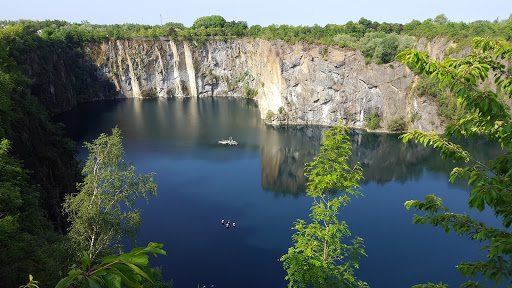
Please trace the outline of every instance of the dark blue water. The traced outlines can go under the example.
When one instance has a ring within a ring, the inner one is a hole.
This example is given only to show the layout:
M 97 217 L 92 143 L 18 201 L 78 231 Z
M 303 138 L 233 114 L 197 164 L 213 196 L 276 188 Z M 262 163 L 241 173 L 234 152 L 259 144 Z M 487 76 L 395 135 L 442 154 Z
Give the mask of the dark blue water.
M 134 162 L 140 173 L 156 172 L 158 196 L 140 204 L 144 211 L 137 246 L 144 246 L 149 242 L 163 243 L 168 255 L 150 259 L 151 265 L 162 266 L 164 278 L 173 281 L 176 288 L 201 286 L 258 288 L 265 287 L 286 287 L 285 272 L 277 260 L 292 244 L 291 239 L 293 222 L 298 218 L 307 219 L 312 200 L 304 194 L 303 168 L 319 151 L 323 127 L 268 127 L 260 120 L 256 104 L 249 100 L 222 98 L 200 99 L 141 99 L 86 103 L 57 118 L 66 124 L 69 135 L 78 142 L 91 141 L 101 133 L 108 133 L 116 124 L 122 131 L 127 160 Z M 357 276 L 372 287 L 409 287 L 415 284 L 442 281 L 455 288 L 466 280 L 454 267 L 462 261 L 482 260 L 485 254 L 479 251 L 480 244 L 430 226 L 412 224 L 413 211 L 404 209 L 404 201 L 421 198 L 435 192 L 453 212 L 465 212 L 491 224 L 498 222 L 490 212 L 467 211 L 468 188 L 462 183 L 449 184 L 447 176 L 452 167 L 449 163 L 442 161 L 436 152 L 422 146 L 402 143 L 396 135 L 380 134 L 352 131 L 353 162 L 360 162 L 364 169 L 365 181 L 361 184 L 364 197 L 356 199 L 342 211 L 340 217 L 347 221 L 353 234 L 364 238 L 368 257 L 361 261 Z M 474 140 L 469 146 L 484 157 L 498 153 L 483 142 Z M 231 136 L 241 144 L 235 147 L 218 146 L 217 141 Z M 236 221 L 236 228 L 227 230 L 220 223 L 221 219 Z M 84 150 L 80 148 L 81 158 L 85 157 Z

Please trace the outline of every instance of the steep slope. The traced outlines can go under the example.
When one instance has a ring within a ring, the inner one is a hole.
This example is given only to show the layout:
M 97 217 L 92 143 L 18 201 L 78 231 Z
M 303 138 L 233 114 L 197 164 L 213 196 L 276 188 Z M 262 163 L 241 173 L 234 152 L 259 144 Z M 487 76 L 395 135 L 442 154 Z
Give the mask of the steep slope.
M 385 127 L 394 118 L 410 119 L 412 114 L 418 119 L 408 127 L 430 131 L 441 131 L 443 127 L 437 115 L 437 104 L 434 100 L 419 98 L 409 92 L 417 77 L 405 66 L 397 62 L 386 65 L 366 64 L 360 51 L 344 48 L 300 43 L 289 45 L 282 41 L 270 41 L 258 39 L 240 39 L 225 41 L 210 41 L 199 47 L 186 43 L 175 43 L 168 39 L 155 40 L 139 39 L 113 41 L 86 47 L 85 51 L 98 68 L 99 77 L 110 78 L 122 97 L 159 97 L 182 96 L 200 97 L 211 96 L 252 96 L 251 92 L 257 92 L 255 99 L 258 103 L 262 119 L 272 110 L 274 123 L 334 125 L 341 119 L 343 125 L 359 128 L 365 128 L 365 117 L 376 112 L 382 117 L 381 127 Z M 447 41 L 432 44 L 424 41 L 419 43 L 422 50 L 430 50 L 440 55 L 451 43 Z

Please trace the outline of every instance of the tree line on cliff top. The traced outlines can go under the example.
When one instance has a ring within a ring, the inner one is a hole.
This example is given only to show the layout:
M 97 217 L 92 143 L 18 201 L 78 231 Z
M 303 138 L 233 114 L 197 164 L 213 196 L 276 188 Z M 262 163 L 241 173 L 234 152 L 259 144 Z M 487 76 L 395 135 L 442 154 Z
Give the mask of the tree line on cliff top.
M 483 37 L 512 41 L 512 18 L 504 20 L 486 21 L 479 20 L 470 23 L 450 21 L 442 14 L 422 21 L 414 20 L 405 24 L 372 21 L 364 18 L 356 22 L 349 21 L 343 25 L 339 24 L 304 26 L 280 25 L 273 24 L 265 27 L 258 25 L 249 26 L 245 21 L 228 21 L 218 15 L 206 16 L 198 18 L 191 27 L 186 27 L 181 23 L 171 22 L 161 25 L 130 24 L 132 23 L 105 25 L 92 24 L 87 21 L 79 23 L 70 23 L 58 20 L 33 21 L 29 20 L 7 21 L 0 21 L 0 26 L 19 25 L 34 33 L 39 32 L 43 38 L 71 45 L 75 45 L 90 42 L 101 42 L 110 39 L 122 39 L 134 37 L 154 38 L 169 37 L 176 41 L 187 41 L 195 45 L 202 45 L 211 37 L 222 40 L 245 37 L 260 38 L 271 40 L 280 39 L 291 44 L 300 41 L 310 43 L 341 46 L 361 50 L 368 62 L 389 63 L 398 53 L 411 48 L 414 42 L 412 37 L 432 39 L 438 36 L 449 38 L 463 45 L 458 45 L 459 48 L 452 48 L 451 52 L 469 46 L 473 37 Z

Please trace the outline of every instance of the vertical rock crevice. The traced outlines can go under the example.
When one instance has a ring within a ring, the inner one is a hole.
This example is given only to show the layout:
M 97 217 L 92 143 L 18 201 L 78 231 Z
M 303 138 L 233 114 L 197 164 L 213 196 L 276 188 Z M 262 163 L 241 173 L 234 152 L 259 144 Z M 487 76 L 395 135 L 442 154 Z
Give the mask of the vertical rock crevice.
M 100 70 L 107 74 L 121 94 L 127 97 L 143 97 L 146 91 L 155 91 L 154 96 L 162 97 L 177 96 L 203 97 L 210 96 L 233 96 L 244 97 L 253 96 L 258 103 L 261 117 L 265 118 L 268 111 L 272 111 L 276 118 L 291 124 L 309 124 L 336 125 L 340 120 L 343 125 L 359 128 L 365 128 L 365 117 L 377 111 L 382 118 L 382 127 L 397 117 L 410 117 L 412 102 L 410 92 L 415 76 L 406 66 L 396 62 L 388 65 L 365 64 L 365 59 L 359 51 L 332 46 L 325 50 L 323 46 L 305 43 L 287 44 L 281 40 L 241 39 L 222 41 L 210 41 L 199 47 L 186 43 L 176 43 L 170 40 L 151 41 L 132 39 L 108 42 L 102 52 L 90 55 Z M 429 130 L 440 131 L 442 127 L 431 123 L 438 123 L 435 114 L 430 112 L 415 123 Z M 423 40 L 418 46 L 434 49 L 437 54 L 450 43 L 441 42 L 430 45 Z M 430 110 L 437 111 L 435 104 Z

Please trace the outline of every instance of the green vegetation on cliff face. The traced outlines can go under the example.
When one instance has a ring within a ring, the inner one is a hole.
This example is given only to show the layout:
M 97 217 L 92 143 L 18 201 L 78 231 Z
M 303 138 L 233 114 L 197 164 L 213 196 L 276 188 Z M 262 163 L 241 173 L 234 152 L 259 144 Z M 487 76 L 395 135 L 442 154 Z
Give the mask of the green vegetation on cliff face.
M 439 105 L 439 115 L 442 121 L 446 123 L 453 123 L 460 118 L 465 114 L 463 107 L 457 105 L 457 99 L 450 93 L 448 88 L 441 85 L 441 84 L 437 79 L 433 78 L 423 78 L 416 84 L 414 88 L 414 92 L 420 97 L 432 97 L 438 101 Z
M 1 142 L 0 169 L 0 256 L 0 286 L 15 287 L 24 282 L 30 272 L 40 280 L 48 283 L 56 279 L 60 270 L 66 266 L 66 249 L 61 236 L 53 232 L 65 230 L 65 220 L 59 208 L 65 194 L 71 193 L 75 188 L 75 184 L 78 179 L 76 172 L 77 164 L 73 157 L 74 144 L 61 136 L 60 127 L 51 123 L 46 110 L 39 104 L 37 98 L 27 92 L 38 79 L 29 79 L 27 72 L 18 62 L 31 52 L 40 48 L 40 37 L 18 26 L 13 26 L 0 30 L 0 138 Z M 23 165 L 19 161 L 14 159 L 23 159 Z
M 55 229 L 60 230 L 64 227 L 64 219 L 56 205 L 62 202 L 64 195 L 73 191 L 77 179 L 76 164 L 73 158 L 74 144 L 61 137 L 60 127 L 50 123 L 47 111 L 38 102 L 38 86 L 32 86 L 40 81 L 36 79 L 29 79 L 27 69 L 19 64 L 30 55 L 31 51 L 40 49 L 44 51 L 45 47 L 38 36 L 33 34 L 18 26 L 12 26 L 5 29 L 0 29 L 0 90 L 0 138 L 8 138 L 12 143 L 12 154 L 24 161 L 24 168 L 34 172 L 30 174 L 30 182 L 41 186 L 44 192 L 41 196 L 41 206 L 46 212 L 48 217 L 55 225 Z M 52 74 L 50 70 L 45 74 Z
M 10 151 L 10 143 L 5 139 L 0 142 L 0 253 L 3 257 L 0 257 L 0 285 L 2 283 L 8 287 L 14 287 L 30 273 L 38 272 L 36 261 L 40 256 L 38 253 L 41 247 L 40 243 L 44 243 L 47 239 L 45 233 L 51 225 L 44 219 L 42 209 L 38 208 L 39 188 L 28 184 L 28 171 L 22 169 L 22 164 L 6 154 Z

